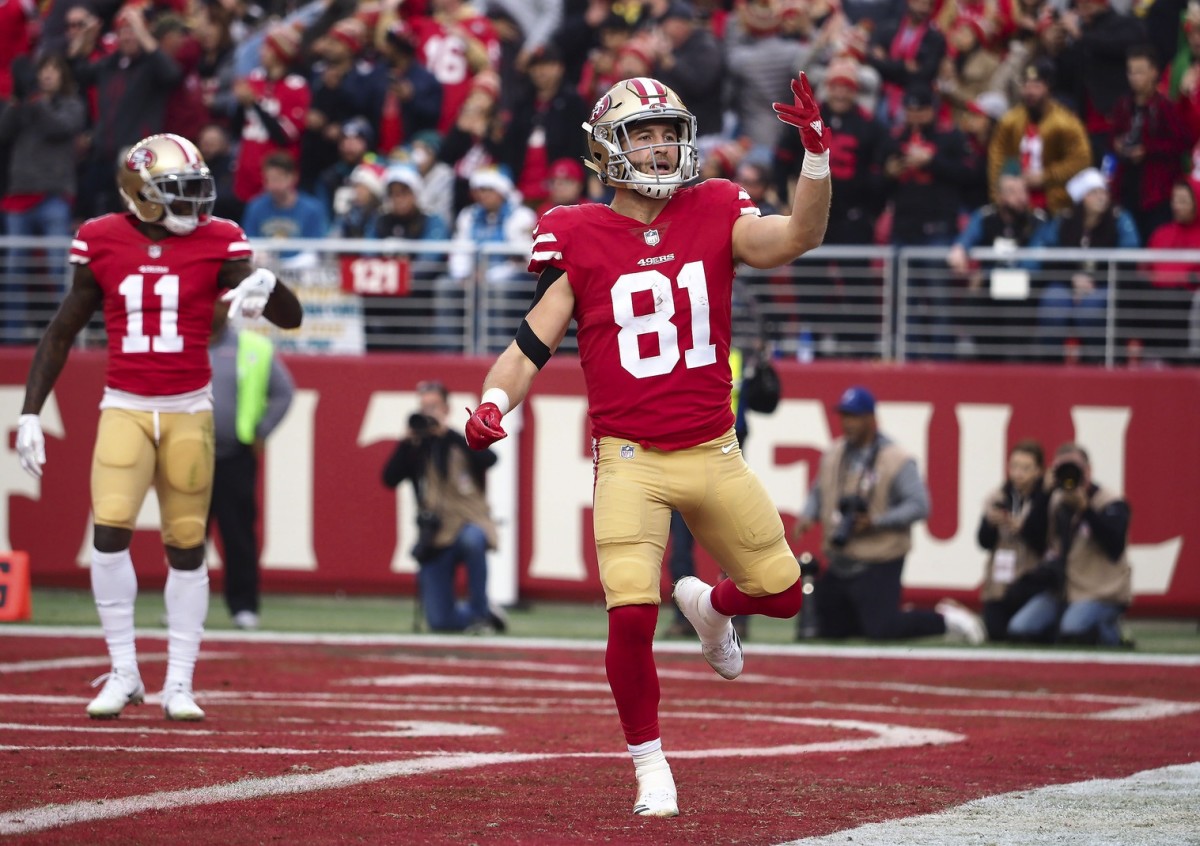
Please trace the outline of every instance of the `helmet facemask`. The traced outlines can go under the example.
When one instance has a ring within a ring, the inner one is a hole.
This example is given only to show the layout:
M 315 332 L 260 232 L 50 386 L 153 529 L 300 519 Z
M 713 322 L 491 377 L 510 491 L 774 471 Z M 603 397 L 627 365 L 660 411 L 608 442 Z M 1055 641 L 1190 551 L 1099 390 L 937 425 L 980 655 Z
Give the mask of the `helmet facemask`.
M 161 206 L 163 212 L 159 222 L 173 234 L 180 235 L 191 234 L 198 226 L 206 224 L 211 216 L 216 198 L 215 181 L 206 167 L 191 173 L 152 175 L 143 167 L 140 172 L 145 184 L 141 192 L 144 199 Z

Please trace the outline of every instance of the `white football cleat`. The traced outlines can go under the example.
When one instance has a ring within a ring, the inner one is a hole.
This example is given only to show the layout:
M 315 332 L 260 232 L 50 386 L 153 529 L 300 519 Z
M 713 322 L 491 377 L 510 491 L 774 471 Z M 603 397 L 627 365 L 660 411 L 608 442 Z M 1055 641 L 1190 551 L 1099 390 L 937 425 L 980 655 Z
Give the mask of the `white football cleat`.
M 205 717 L 205 713 L 196 703 L 192 691 L 182 684 L 175 684 L 170 687 L 164 689 L 161 695 L 162 705 L 165 717 L 169 720 L 176 721 L 202 721 Z
M 138 705 L 144 701 L 145 689 L 136 667 L 130 668 L 113 667 L 109 672 L 102 675 L 92 682 L 92 686 L 96 687 L 103 681 L 104 685 L 99 694 L 90 701 L 86 710 L 89 717 L 93 719 L 116 719 L 127 705 Z
M 707 619 L 702 609 L 713 588 L 694 576 L 685 576 L 675 583 L 672 596 L 674 600 L 699 637 L 705 659 L 718 674 L 727 679 L 734 679 L 742 672 L 744 659 L 741 643 L 730 618 L 714 613 L 721 620 L 715 623 Z
M 964 639 L 973 646 L 984 643 L 987 637 L 986 629 L 980 617 L 958 602 L 951 599 L 944 599 L 935 606 L 935 611 L 943 616 L 948 635 L 955 635 Z
M 633 810 L 634 815 L 658 817 L 674 817 L 679 815 L 676 789 L 670 769 L 666 768 L 648 773 L 638 778 L 638 794 Z
M 258 629 L 260 620 L 256 612 L 249 610 L 243 610 L 234 614 L 232 618 L 233 623 L 238 629 L 246 631 L 254 631 Z

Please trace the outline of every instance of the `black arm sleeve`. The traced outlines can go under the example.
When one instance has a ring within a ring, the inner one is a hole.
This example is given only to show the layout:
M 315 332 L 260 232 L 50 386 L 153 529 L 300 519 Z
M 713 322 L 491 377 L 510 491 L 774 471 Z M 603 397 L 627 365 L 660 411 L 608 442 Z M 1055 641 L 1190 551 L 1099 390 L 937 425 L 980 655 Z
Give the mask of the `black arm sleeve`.
M 1127 543 L 1127 535 L 1131 511 L 1126 502 L 1118 500 L 1107 505 L 1100 511 L 1096 511 L 1089 507 L 1083 512 L 1082 518 L 1091 528 L 1092 537 L 1112 562 L 1119 561 L 1125 550 Z

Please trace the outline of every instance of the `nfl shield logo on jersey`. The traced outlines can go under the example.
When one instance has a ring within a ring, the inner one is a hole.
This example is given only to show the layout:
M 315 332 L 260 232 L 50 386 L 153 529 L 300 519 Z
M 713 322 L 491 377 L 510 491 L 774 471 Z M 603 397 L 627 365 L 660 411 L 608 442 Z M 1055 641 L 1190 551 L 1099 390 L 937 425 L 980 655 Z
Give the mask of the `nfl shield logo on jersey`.
M 162 256 L 162 247 L 156 244 L 148 247 L 148 253 L 150 257 L 156 259 Z
M 661 240 L 659 232 L 656 228 L 644 231 L 643 236 L 646 244 L 652 247 L 657 246 Z
M 626 444 L 621 446 L 620 455 L 622 459 L 633 459 L 635 450 L 634 446 Z

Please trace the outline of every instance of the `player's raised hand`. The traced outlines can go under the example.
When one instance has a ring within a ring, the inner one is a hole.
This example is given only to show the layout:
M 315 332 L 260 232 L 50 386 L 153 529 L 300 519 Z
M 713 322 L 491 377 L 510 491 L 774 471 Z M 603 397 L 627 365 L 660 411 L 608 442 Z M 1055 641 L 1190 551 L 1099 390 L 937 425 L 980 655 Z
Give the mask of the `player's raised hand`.
M 794 100 L 793 104 L 775 102 L 772 107 L 780 120 L 799 129 L 803 145 L 808 153 L 819 154 L 828 151 L 830 144 L 830 133 L 821 116 L 818 104 L 810 86 L 805 73 L 801 72 L 791 83 Z
M 241 317 L 249 319 L 255 319 L 261 316 L 269 298 L 276 284 L 276 275 L 266 268 L 257 268 L 236 287 L 226 292 L 220 299 L 230 304 L 229 312 L 231 317 Z
M 23 414 L 19 416 L 16 446 L 21 465 L 24 470 L 36 478 L 40 478 L 42 474 L 42 467 L 46 463 L 45 442 L 38 414 Z
M 482 450 L 508 436 L 501 426 L 502 414 L 498 406 L 492 402 L 486 402 L 481 404 L 471 413 L 465 427 L 465 435 L 468 445 L 475 450 Z

